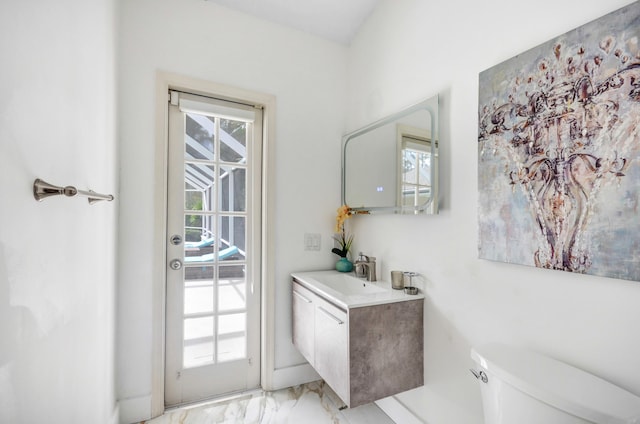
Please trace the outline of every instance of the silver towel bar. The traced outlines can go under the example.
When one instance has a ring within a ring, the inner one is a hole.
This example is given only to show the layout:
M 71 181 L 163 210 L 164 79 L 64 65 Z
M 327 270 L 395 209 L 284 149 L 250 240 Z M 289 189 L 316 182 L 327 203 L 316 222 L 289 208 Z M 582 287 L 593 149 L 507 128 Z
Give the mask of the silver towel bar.
M 72 186 L 56 186 L 46 182 L 38 178 L 34 181 L 33 188 L 33 192 L 34 198 L 38 201 L 42 201 L 43 199 L 51 196 L 62 195 L 69 197 L 73 197 L 79 195 L 88 197 L 89 205 L 103 200 L 110 201 L 114 199 L 113 195 L 100 194 L 90 190 L 87 191 L 79 190 Z

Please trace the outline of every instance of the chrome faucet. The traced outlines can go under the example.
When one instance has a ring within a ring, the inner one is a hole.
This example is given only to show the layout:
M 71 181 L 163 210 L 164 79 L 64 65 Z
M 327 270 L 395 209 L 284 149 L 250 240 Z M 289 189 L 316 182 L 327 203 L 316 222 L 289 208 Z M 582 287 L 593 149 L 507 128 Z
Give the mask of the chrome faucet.
M 376 258 L 374 257 L 365 255 L 360 252 L 358 260 L 355 263 L 355 268 L 356 276 L 362 278 L 366 277 L 367 281 L 373 282 L 377 281 L 376 274 Z

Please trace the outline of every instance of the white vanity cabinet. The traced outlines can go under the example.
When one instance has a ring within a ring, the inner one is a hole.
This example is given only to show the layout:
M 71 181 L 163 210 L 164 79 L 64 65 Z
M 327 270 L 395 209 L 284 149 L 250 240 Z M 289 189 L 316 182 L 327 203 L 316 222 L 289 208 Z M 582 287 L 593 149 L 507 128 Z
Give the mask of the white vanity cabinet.
M 314 338 L 315 330 L 315 306 L 313 301 L 316 296 L 311 292 L 298 284 L 294 284 L 292 301 L 293 309 L 293 339 L 297 348 L 308 361 L 313 364 L 315 355 L 314 356 L 315 342 Z
M 294 282 L 293 287 L 293 340 L 294 344 L 307 360 L 342 399 L 348 398 L 348 381 L 344 378 L 347 373 L 348 366 L 347 343 L 348 336 L 347 313 L 326 301 L 309 290 Z
M 346 312 L 316 296 L 315 303 L 315 355 L 314 368 L 332 388 L 341 399 L 349 399 L 349 380 L 344 377 L 348 375 L 348 318 Z
M 423 385 L 423 317 L 424 297 L 409 296 L 380 304 L 353 306 L 336 301 L 313 285 L 293 277 L 293 343 L 325 381 L 348 406 L 354 407 Z

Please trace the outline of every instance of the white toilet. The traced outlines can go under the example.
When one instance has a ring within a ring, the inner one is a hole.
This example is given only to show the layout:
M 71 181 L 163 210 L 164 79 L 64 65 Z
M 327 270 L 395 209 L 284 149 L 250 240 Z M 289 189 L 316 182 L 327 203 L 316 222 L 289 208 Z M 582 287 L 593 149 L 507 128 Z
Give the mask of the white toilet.
M 585 423 L 608 424 L 640 424 L 640 397 L 601 379 L 567 364 L 533 352 L 514 348 L 503 345 L 494 344 L 471 349 L 471 356 L 479 367 L 471 370 L 480 382 L 485 420 L 485 424 L 580 424 Z

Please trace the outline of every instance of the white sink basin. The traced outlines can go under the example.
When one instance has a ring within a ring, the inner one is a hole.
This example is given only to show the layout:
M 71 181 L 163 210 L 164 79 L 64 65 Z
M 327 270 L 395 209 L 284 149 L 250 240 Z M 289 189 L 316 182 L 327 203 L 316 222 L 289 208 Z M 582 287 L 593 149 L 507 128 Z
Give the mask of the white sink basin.
M 403 290 L 393 290 L 390 283 L 384 281 L 370 282 L 357 278 L 352 274 L 332 271 L 312 271 L 291 273 L 292 277 L 303 286 L 328 300 L 335 305 L 341 307 L 345 310 L 356 307 L 370 306 L 380 304 L 425 298 L 423 294 L 413 295 L 406 295 Z
M 379 293 L 387 291 L 387 289 L 382 288 L 364 280 L 352 276 L 348 274 L 330 274 L 322 277 L 320 282 L 326 286 L 345 295 L 355 295 L 373 293 Z

